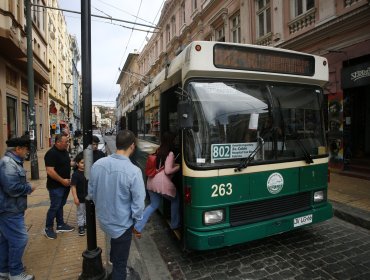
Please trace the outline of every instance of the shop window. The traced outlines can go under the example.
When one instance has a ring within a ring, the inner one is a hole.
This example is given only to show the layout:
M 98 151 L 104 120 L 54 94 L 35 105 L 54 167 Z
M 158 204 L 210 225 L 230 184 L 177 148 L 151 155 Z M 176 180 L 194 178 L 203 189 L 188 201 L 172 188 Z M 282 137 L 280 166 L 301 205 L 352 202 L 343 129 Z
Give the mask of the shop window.
M 16 132 L 17 130 L 17 103 L 16 99 L 11 97 L 7 97 L 7 139 L 10 139 L 17 136 Z
M 262 37 L 266 35 L 271 32 L 271 16 L 270 1 L 268 0 L 257 0 L 256 3 L 257 8 L 256 6 L 257 13 L 256 14 L 258 23 L 256 24 L 258 37 Z

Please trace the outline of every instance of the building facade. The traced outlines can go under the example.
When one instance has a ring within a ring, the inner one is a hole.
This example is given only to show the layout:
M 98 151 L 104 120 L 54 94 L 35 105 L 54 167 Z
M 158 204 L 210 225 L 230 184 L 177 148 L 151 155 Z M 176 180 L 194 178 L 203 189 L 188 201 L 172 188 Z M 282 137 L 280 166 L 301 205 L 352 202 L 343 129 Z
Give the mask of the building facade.
M 5 143 L 7 139 L 24 135 L 29 129 L 29 109 L 27 67 L 27 46 L 25 8 L 24 1 L 20 0 L 4 0 L 0 2 L 0 115 L 1 121 L 0 146 L 0 151 L 2 155 L 6 147 Z M 43 108 L 47 107 L 48 97 L 48 85 L 50 81 L 48 64 L 47 39 L 48 34 L 47 27 L 47 17 L 46 10 L 38 7 L 34 7 L 31 12 L 32 22 L 34 86 L 36 125 L 36 130 L 37 148 L 43 148 L 48 146 L 48 115 Z M 42 5 L 46 4 L 44 0 L 34 0 L 33 2 Z
M 118 82 L 121 86 L 121 91 L 117 102 L 121 109 L 117 115 L 120 120 L 136 121 L 139 131 L 154 131 L 156 127 L 146 127 L 155 123 L 153 119 L 141 121 L 141 114 L 138 101 L 144 100 L 144 110 L 158 111 L 154 96 L 145 96 L 145 88 L 133 85 L 128 91 L 124 80 L 133 67 L 138 67 L 138 73 L 143 77 L 154 77 L 162 69 L 190 42 L 196 40 L 206 40 L 265 45 L 289 49 L 324 56 L 329 60 L 330 80 L 326 88 L 327 106 L 327 135 L 330 154 L 330 167 L 339 170 L 349 169 L 354 170 L 357 165 L 370 165 L 370 33 L 368 29 L 370 25 L 370 9 L 369 0 L 201 0 L 166 0 L 158 24 L 162 31 L 152 36 L 137 58 L 135 64 L 128 63 L 131 58 L 126 61 L 125 70 Z M 131 112 L 132 108 L 139 109 L 135 116 Z
M 47 9 L 48 35 L 48 65 L 50 70 L 49 97 L 48 105 L 49 109 L 49 140 L 52 145 L 55 134 L 65 133 L 69 133 L 76 129 L 76 118 L 74 112 L 74 102 L 79 99 L 76 94 L 79 90 L 78 80 L 79 76 L 76 71 L 75 66 L 79 59 L 79 52 L 77 50 L 78 46 L 75 38 L 68 33 L 66 21 L 62 11 L 54 9 Z M 47 0 L 47 6 L 54 8 L 58 8 L 58 0 Z

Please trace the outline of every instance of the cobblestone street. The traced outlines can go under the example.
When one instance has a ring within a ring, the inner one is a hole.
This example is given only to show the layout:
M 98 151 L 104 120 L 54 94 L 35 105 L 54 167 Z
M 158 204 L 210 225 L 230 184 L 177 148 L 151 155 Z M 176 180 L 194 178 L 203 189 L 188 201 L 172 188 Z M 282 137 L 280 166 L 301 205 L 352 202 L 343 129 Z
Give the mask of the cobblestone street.
M 335 218 L 321 224 L 306 228 L 237 246 L 222 249 L 203 252 L 183 252 L 179 243 L 175 238 L 162 238 L 171 234 L 160 218 L 156 215 L 152 220 L 146 231 L 153 239 L 173 278 L 174 279 L 200 279 L 204 280 L 223 279 L 347 279 L 370 279 L 370 232 L 361 228 Z

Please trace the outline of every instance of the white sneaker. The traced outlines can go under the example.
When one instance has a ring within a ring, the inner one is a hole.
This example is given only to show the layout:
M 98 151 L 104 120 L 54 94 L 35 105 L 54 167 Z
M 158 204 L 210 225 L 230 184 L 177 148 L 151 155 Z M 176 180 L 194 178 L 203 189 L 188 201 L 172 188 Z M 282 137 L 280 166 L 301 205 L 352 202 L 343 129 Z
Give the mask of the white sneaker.
M 21 274 L 14 276 L 10 276 L 10 278 L 8 279 L 13 280 L 33 280 L 35 279 L 33 275 L 29 275 L 24 272 L 21 273 Z
M 0 280 L 9 280 L 10 275 L 11 274 L 7 273 L 0 272 Z

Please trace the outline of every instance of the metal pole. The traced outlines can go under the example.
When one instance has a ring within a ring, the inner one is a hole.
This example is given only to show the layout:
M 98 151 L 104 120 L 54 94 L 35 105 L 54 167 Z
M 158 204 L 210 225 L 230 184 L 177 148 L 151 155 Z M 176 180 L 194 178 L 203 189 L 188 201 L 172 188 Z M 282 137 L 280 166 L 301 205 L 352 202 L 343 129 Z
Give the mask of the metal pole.
M 26 22 L 27 44 L 27 64 L 28 86 L 29 108 L 29 133 L 31 142 L 30 145 L 30 151 L 31 173 L 31 179 L 35 180 L 39 179 L 39 174 L 37 152 L 37 136 L 35 111 L 34 96 L 34 83 L 33 60 L 32 35 L 32 29 L 31 6 L 31 0 L 25 0 L 26 8 Z
M 92 165 L 92 151 L 91 147 L 92 141 L 92 92 L 91 69 L 91 0 L 81 0 L 81 35 L 82 47 L 81 51 L 82 73 L 82 84 L 83 122 L 83 141 L 84 151 L 85 173 L 86 179 L 89 179 L 89 170 Z M 95 208 L 94 203 L 88 195 L 85 200 L 86 208 L 87 240 L 87 248 L 83 253 L 83 270 L 78 280 L 90 279 L 91 280 L 96 280 L 105 279 L 106 273 L 102 263 L 101 255 L 102 251 L 101 248 L 97 247 L 96 229 Z M 85 190 L 87 190 L 87 186 L 85 186 Z
M 62 84 L 66 87 L 67 103 L 67 115 L 68 123 L 69 139 L 69 153 L 71 153 L 71 139 L 70 122 L 70 115 L 69 98 L 69 88 L 74 84 L 67 82 L 63 83 Z

